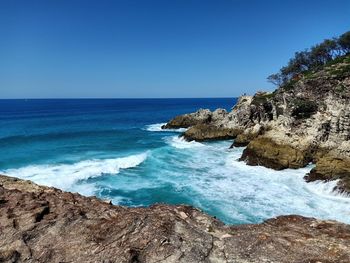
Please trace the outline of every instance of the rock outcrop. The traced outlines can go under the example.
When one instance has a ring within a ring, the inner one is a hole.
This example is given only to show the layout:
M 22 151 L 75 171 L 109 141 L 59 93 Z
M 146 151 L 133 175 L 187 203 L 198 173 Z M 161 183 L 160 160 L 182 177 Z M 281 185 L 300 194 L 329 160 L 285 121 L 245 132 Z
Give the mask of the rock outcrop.
M 337 190 L 340 192 L 349 192 L 350 186 L 350 152 L 350 142 L 347 141 L 342 143 L 339 147 L 332 150 L 319 157 L 316 163 L 316 167 L 311 170 L 311 171 L 305 178 L 308 182 L 318 180 L 322 180 L 326 181 L 333 180 L 338 180 Z
M 212 125 L 206 124 L 198 124 L 196 125 L 191 127 L 183 134 L 184 138 L 188 140 L 189 141 L 194 140 L 198 141 L 219 140 L 236 138 L 237 134 L 241 134 L 241 130 L 232 128 L 218 127 Z
M 156 205 L 146 208 L 127 208 L 113 205 L 93 197 L 86 197 L 52 188 L 40 186 L 30 182 L 0 175 L 0 262 L 116 262 L 120 263 L 183 262 L 215 262 L 256 263 L 267 262 L 284 263 L 323 262 L 346 263 L 350 262 L 350 226 L 333 221 L 324 221 L 298 216 L 282 216 L 268 220 L 261 224 L 233 226 L 228 226 L 194 208 L 187 206 Z
M 189 128 L 184 134 L 185 138 L 190 141 L 193 140 L 200 141 L 213 140 L 228 139 L 235 138 L 238 134 L 242 132 L 239 128 L 235 128 L 227 127 L 225 120 L 229 118 L 229 114 L 226 110 L 222 109 L 218 109 L 213 112 L 207 109 L 201 109 L 197 111 L 198 112 L 177 116 L 165 125 L 161 127 L 164 129 Z
M 272 168 L 276 170 L 280 170 L 288 168 L 298 168 L 306 166 L 312 159 L 311 155 L 305 150 L 304 151 L 293 147 L 287 144 L 280 144 L 268 137 L 261 136 L 253 140 L 249 143 L 247 147 L 244 151 L 240 160 L 246 161 L 251 165 L 264 165 L 265 167 Z
M 212 121 L 212 117 L 213 113 L 210 110 L 206 109 L 201 109 L 194 113 L 193 113 L 176 116 L 174 119 L 170 120 L 167 124 L 162 126 L 163 129 L 169 129 L 186 128 L 199 124 L 204 124 L 209 123 Z
M 280 87 L 272 93 L 259 92 L 252 96 L 241 96 L 236 105 L 230 112 L 206 119 L 205 125 L 194 122 L 188 122 L 188 131 L 184 133 L 184 138 L 198 140 L 235 138 L 233 146 L 247 146 L 240 160 L 252 165 L 261 165 L 275 169 L 294 168 L 304 167 L 311 162 L 317 163 L 315 169 L 307 176 L 307 180 L 330 180 L 339 179 L 339 190 L 350 192 L 350 174 L 349 167 L 350 153 L 349 149 L 350 139 L 350 54 L 334 62 L 315 72 L 308 72 Z M 206 109 L 206 116 L 215 115 Z M 193 119 L 197 119 L 198 112 L 191 115 Z

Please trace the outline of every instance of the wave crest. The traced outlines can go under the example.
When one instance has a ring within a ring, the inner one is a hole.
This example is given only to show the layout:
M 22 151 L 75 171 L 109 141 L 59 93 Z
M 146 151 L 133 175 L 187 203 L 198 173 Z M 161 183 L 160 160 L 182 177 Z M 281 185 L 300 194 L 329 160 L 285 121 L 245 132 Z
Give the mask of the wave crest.
M 139 165 L 145 161 L 147 157 L 147 152 L 144 153 L 112 159 L 97 159 L 81 161 L 76 163 L 70 164 L 40 165 L 32 165 L 16 169 L 9 169 L 1 172 L 7 175 L 25 179 L 31 180 L 39 184 L 56 187 L 65 190 L 71 190 L 74 184 L 81 180 L 86 180 L 86 179 L 100 176 L 104 174 L 118 174 L 121 169 L 125 169 L 135 167 Z

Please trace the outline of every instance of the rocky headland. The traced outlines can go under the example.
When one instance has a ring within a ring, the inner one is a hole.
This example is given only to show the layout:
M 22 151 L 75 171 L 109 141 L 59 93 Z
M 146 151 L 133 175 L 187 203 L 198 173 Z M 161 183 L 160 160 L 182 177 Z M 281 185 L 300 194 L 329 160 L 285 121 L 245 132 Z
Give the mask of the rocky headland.
M 271 93 L 259 92 L 252 96 L 241 96 L 230 112 L 223 109 L 218 109 L 213 112 L 202 109 L 196 112 L 176 117 L 168 122 L 163 128 L 189 128 L 183 135 L 188 140 L 196 140 L 200 141 L 224 139 L 234 139 L 233 147 L 247 146 L 240 159 L 250 165 L 260 165 L 279 170 L 287 168 L 301 168 L 310 163 L 316 163 L 315 168 L 304 178 L 308 181 L 321 180 L 339 180 L 337 190 L 350 193 L 350 54 L 329 63 L 321 68 L 298 75 Z
M 325 221 L 297 216 L 282 216 L 268 220 L 260 224 L 250 225 L 228 226 L 196 209 L 188 206 L 174 206 L 158 204 L 147 208 L 130 208 L 115 206 L 108 202 L 92 197 L 86 197 L 52 188 L 37 185 L 31 182 L 0 175 L 0 262 L 112 262 L 125 263 L 160 262 L 212 262 L 259 263 L 263 262 L 294 263 L 317 263 L 346 263 L 350 262 L 350 226 L 333 221 Z

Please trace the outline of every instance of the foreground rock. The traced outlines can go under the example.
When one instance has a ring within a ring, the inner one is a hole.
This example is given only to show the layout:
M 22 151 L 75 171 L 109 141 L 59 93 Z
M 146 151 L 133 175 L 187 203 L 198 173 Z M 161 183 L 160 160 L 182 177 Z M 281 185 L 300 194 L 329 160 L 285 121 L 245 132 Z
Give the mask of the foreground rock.
M 39 186 L 30 182 L 4 176 L 0 176 L 0 262 L 118 262 L 122 263 L 145 262 L 226 262 L 247 263 L 276 262 L 280 263 L 325 262 L 350 263 L 350 226 L 332 221 L 324 221 L 298 216 L 283 216 L 255 225 L 228 226 L 194 208 L 187 206 L 156 205 L 148 208 L 128 208 L 112 205 L 93 197 L 89 198 L 51 188 Z
M 201 113 L 187 114 L 187 118 L 192 119 L 192 126 L 189 119 L 187 124 L 191 127 L 183 136 L 188 139 L 206 140 L 234 138 L 233 147 L 248 146 L 240 159 L 250 165 L 260 165 L 274 169 L 297 168 L 303 167 L 312 162 L 316 163 L 316 168 L 305 178 L 309 181 L 318 180 L 332 180 L 339 179 L 338 190 L 350 193 L 350 72 L 350 54 L 337 61 L 326 66 L 322 69 L 302 75 L 277 89 L 273 93 L 259 92 L 252 96 L 242 96 L 236 105 L 231 111 L 224 114 L 215 114 L 207 110 Z M 197 116 L 214 116 L 207 118 L 205 124 L 198 124 Z

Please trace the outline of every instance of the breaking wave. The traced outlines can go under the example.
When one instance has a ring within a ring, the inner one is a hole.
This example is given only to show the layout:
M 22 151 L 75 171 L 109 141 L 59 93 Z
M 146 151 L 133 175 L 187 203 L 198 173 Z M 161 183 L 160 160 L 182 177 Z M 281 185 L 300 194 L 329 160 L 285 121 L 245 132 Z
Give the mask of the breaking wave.
M 4 174 L 24 179 L 31 180 L 39 184 L 56 187 L 61 189 L 70 191 L 74 190 L 83 193 L 89 192 L 89 193 L 93 192 L 93 189 L 86 189 L 86 186 L 78 185 L 77 182 L 91 178 L 98 177 L 105 174 L 118 174 L 121 169 L 126 169 L 136 167 L 145 161 L 147 157 L 147 152 L 144 153 L 111 159 L 98 159 L 86 160 L 75 163 L 69 164 L 39 165 L 32 165 L 16 169 L 10 169 L 2 171 Z

